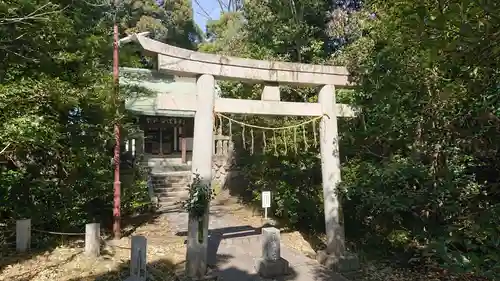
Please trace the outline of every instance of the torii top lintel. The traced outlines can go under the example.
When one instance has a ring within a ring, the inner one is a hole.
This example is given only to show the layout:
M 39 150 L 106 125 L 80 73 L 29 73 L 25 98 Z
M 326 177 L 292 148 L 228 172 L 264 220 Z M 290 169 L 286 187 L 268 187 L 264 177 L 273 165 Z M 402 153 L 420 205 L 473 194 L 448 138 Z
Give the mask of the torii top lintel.
M 219 79 L 246 81 L 256 83 L 269 82 L 283 84 L 308 85 L 332 85 L 340 87 L 350 86 L 348 71 L 345 67 L 284 62 L 248 59 L 211 54 L 193 51 L 169 45 L 149 38 L 139 34 L 134 34 L 131 39 L 138 42 L 145 51 L 151 54 L 158 55 L 158 70 L 182 76 L 195 76 L 201 74 L 209 74 Z

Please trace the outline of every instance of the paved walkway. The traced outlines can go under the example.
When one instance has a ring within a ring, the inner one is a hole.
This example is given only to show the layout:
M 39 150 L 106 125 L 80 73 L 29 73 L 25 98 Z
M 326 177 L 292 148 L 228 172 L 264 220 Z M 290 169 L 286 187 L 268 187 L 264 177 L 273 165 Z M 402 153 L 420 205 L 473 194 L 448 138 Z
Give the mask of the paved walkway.
M 226 212 L 214 210 L 211 215 L 210 220 L 210 226 L 208 252 L 208 264 L 214 269 L 214 273 L 219 276 L 225 281 L 257 281 L 264 280 L 256 274 L 255 266 L 256 260 L 260 259 L 262 246 L 260 239 L 260 229 L 239 223 L 235 218 Z M 289 248 L 282 244 L 281 247 L 281 256 L 288 261 L 290 265 L 290 275 L 275 280 L 318 281 L 346 281 L 346 279 L 339 275 L 331 272 L 317 263 L 317 262 L 294 250 Z M 187 213 L 167 213 L 166 216 L 173 231 L 177 233 L 187 233 L 188 217 Z

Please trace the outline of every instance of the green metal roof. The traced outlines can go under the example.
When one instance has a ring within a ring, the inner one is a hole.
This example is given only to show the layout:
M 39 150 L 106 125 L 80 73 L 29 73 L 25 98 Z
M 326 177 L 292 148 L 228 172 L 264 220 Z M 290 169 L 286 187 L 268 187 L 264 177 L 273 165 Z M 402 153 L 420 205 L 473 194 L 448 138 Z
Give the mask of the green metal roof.
M 176 80 L 174 76 L 159 72 L 154 70 L 137 68 L 124 68 L 120 68 L 120 85 L 133 86 L 137 86 L 146 89 L 151 92 L 151 95 L 144 96 L 144 94 L 137 93 L 125 101 L 125 109 L 144 115 L 154 115 L 180 117 L 194 117 L 194 111 L 170 110 L 158 109 L 157 107 L 159 95 L 167 95 L 171 93 L 181 93 L 191 95 L 196 93 L 196 84 L 194 80 L 184 79 L 180 79 Z

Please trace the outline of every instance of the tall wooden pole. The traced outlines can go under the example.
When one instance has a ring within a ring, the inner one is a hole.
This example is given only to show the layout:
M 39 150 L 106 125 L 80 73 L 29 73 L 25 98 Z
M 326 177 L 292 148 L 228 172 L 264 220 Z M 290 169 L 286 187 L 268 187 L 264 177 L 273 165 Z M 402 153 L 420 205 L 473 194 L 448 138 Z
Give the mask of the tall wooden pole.
M 117 118 L 114 125 L 115 142 L 114 153 L 114 197 L 113 220 L 113 233 L 115 239 L 121 239 L 121 193 L 120 170 L 120 128 L 119 119 Z M 113 59 L 113 70 L 114 92 L 115 106 L 117 107 L 116 112 L 116 117 L 118 117 L 119 111 L 119 49 L 119 37 L 116 12 L 119 6 L 119 0 L 114 0 L 115 11 L 114 26 L 114 36 Z

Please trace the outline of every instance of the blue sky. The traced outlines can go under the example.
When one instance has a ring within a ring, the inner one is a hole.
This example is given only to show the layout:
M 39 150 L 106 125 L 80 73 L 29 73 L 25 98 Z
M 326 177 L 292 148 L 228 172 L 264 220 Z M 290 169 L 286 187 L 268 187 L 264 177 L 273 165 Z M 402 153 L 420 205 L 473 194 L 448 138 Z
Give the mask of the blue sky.
M 194 13 L 193 11 L 195 21 L 200 27 L 204 32 L 205 30 L 207 18 L 205 12 L 211 17 L 209 18 L 215 19 L 219 18 L 220 12 L 220 7 L 217 1 L 218 0 L 196 0 L 192 2 Z

